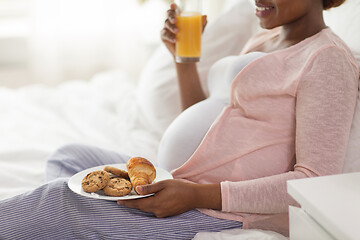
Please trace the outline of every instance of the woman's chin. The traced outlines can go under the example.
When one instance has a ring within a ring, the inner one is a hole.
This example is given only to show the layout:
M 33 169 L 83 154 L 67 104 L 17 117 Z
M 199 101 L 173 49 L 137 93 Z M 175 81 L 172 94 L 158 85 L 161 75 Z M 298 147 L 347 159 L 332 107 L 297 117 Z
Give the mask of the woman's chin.
M 260 20 L 259 24 L 261 28 L 269 30 L 274 28 L 279 26 L 275 25 L 274 25 L 267 22 L 261 21 Z

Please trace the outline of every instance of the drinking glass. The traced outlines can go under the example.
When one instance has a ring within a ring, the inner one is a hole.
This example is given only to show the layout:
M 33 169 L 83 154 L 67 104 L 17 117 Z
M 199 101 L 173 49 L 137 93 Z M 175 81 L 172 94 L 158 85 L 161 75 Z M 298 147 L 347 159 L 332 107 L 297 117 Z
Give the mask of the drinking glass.
M 178 9 L 176 14 L 177 20 L 176 25 L 179 31 L 176 35 L 176 50 L 175 57 L 177 62 L 181 63 L 196 62 L 200 61 L 201 53 L 201 46 L 202 24 L 202 15 L 201 11 L 202 5 L 202 0 L 175 0 L 176 5 L 177 3 Z

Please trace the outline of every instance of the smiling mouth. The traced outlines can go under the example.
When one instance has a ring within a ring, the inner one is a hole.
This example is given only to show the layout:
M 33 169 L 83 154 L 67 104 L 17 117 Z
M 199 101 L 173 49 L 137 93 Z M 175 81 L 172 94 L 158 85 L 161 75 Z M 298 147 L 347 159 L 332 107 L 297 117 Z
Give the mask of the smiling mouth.
M 273 9 L 275 8 L 270 6 L 268 7 L 263 7 L 257 6 L 256 9 L 258 11 L 264 11 Z
M 267 6 L 257 5 L 256 10 L 256 15 L 261 18 L 263 18 L 269 15 L 272 11 L 273 10 L 276 8 L 272 6 Z

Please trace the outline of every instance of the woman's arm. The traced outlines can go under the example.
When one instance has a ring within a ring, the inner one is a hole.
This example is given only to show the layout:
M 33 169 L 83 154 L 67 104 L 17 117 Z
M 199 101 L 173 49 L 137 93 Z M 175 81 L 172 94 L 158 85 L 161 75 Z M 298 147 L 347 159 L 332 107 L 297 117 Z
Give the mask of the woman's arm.
M 328 47 L 320 51 L 317 56 L 311 60 L 304 71 L 298 86 L 296 106 L 296 163 L 293 171 L 257 179 L 239 182 L 225 182 L 221 183 L 222 197 L 222 210 L 228 212 L 241 212 L 267 214 L 287 212 L 289 205 L 297 204 L 287 193 L 286 182 L 289 180 L 335 174 L 341 173 L 346 153 L 349 136 L 358 94 L 358 80 L 359 76 L 356 67 L 352 65 L 344 51 L 336 47 Z
M 203 101 L 206 97 L 202 89 L 196 65 L 196 63 L 176 63 L 176 68 L 181 99 L 182 106 L 183 110 L 184 110 L 198 102 Z M 176 4 L 171 4 L 168 12 L 168 16 L 165 22 L 164 27 L 161 32 L 161 38 L 163 42 L 173 56 L 175 62 L 175 54 L 176 34 L 178 30 L 175 24 L 176 22 L 176 14 L 175 12 L 177 7 Z M 205 27 L 207 22 L 206 20 L 206 16 L 203 16 L 203 30 Z
M 178 82 L 183 110 L 184 110 L 198 102 L 203 101 L 201 100 L 207 99 L 202 89 L 200 82 L 199 76 L 197 70 L 196 63 L 176 63 L 176 69 L 178 78 Z

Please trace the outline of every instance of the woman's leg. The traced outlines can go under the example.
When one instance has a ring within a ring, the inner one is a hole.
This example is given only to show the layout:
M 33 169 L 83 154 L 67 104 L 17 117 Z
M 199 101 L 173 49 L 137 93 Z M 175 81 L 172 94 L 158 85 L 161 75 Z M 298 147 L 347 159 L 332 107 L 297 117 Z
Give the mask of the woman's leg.
M 62 177 L 69 177 L 85 169 L 101 165 L 110 164 L 122 163 L 126 163 L 130 157 L 124 154 L 122 154 L 112 151 L 102 149 L 97 147 L 78 144 L 70 144 L 62 147 L 57 150 L 49 159 L 47 163 L 45 177 L 45 181 L 50 181 Z
M 0 239 L 191 239 L 198 231 L 219 231 L 234 228 L 239 228 L 243 225 L 239 222 L 219 219 L 210 217 L 194 210 L 185 213 L 177 216 L 165 218 L 156 218 L 151 214 L 142 212 L 138 210 L 117 205 L 116 202 L 89 198 L 75 194 L 67 186 L 67 178 L 63 178 L 47 183 L 32 191 L 6 200 L 0 201 Z

